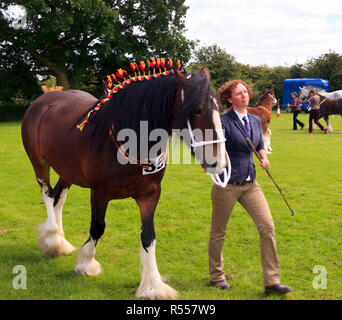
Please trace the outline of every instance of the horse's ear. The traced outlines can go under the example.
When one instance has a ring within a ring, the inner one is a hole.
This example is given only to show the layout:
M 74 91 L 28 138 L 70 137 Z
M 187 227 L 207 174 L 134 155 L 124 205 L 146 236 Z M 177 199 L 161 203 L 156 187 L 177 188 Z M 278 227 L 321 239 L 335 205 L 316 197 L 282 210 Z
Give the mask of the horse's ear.
M 203 66 L 200 71 L 201 76 L 202 75 L 205 75 L 207 78 L 209 82 L 210 80 L 210 71 L 208 66 Z
M 186 76 L 182 73 L 179 71 L 175 69 L 174 68 L 175 78 L 176 76 L 176 81 L 180 84 L 184 84 L 187 80 Z

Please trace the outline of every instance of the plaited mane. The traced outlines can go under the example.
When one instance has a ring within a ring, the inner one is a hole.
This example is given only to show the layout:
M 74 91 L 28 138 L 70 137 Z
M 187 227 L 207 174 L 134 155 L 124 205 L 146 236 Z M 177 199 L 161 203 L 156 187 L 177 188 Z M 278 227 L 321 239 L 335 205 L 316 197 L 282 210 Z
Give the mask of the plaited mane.
M 132 70 L 133 74 L 129 75 L 127 71 L 121 68 L 117 70 L 116 74 L 107 75 L 105 82 L 104 80 L 105 87 L 108 91 L 108 94 L 101 98 L 91 109 L 88 113 L 85 120 L 76 126 L 82 131 L 86 125 L 92 123 L 96 115 L 106 102 L 110 101 L 119 91 L 133 83 L 156 79 L 174 74 L 173 66 L 173 62 L 170 57 L 167 64 L 170 70 L 166 70 L 165 58 L 151 58 L 151 61 L 147 60 L 147 63 L 140 61 L 139 67 L 136 62 L 129 63 Z M 186 73 L 185 68 L 180 66 L 182 65 L 178 59 L 176 66 L 179 71 Z

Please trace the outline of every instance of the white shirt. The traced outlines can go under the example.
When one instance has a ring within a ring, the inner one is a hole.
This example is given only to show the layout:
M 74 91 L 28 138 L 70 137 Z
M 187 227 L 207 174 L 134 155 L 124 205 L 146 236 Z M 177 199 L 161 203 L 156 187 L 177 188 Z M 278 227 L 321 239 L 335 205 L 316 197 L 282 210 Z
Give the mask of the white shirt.
M 243 125 L 243 127 L 245 127 L 245 123 L 243 119 L 245 116 L 246 118 L 248 123 L 249 123 L 248 114 L 247 110 L 245 114 L 242 114 L 234 109 L 233 109 L 236 114 Z

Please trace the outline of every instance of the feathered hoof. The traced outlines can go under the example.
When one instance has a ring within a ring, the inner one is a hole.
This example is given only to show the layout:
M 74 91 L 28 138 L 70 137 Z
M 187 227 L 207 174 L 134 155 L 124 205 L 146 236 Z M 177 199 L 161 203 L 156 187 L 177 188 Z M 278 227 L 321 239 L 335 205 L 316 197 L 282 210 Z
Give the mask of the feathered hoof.
M 45 223 L 38 227 L 38 242 L 44 254 L 51 257 L 55 257 L 63 254 L 68 255 L 75 251 L 77 249 L 69 243 L 64 237 L 64 235 L 56 230 L 51 230 L 47 229 L 46 223 Z
M 101 264 L 97 261 L 95 259 L 95 253 L 96 249 L 95 248 L 94 241 L 88 241 L 80 250 L 76 259 L 75 272 L 78 274 L 90 276 L 95 276 L 101 273 L 102 273 L 102 269 Z
M 136 293 L 136 297 L 138 298 L 142 297 L 146 298 L 150 300 L 176 300 L 178 297 L 178 292 L 172 288 L 168 285 L 161 281 L 157 284 L 153 285 L 140 285 Z
M 87 260 L 77 259 L 75 269 L 74 268 L 75 273 L 82 275 L 91 276 L 96 276 L 102 273 L 102 267 L 100 263 L 93 258 L 89 260 Z

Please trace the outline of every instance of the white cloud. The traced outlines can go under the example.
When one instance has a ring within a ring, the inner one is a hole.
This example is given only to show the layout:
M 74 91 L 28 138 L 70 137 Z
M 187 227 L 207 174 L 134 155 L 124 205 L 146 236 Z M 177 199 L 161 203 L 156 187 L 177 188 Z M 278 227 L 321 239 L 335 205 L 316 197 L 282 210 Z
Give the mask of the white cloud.
M 255 65 L 266 64 L 270 66 L 283 65 L 289 65 L 306 62 L 309 58 L 316 57 L 332 50 L 342 54 L 342 0 L 336 0 L 279 0 L 241 0 L 237 1 L 225 0 L 186 0 L 185 4 L 190 7 L 187 12 L 186 25 L 187 31 L 186 36 L 191 39 L 199 39 L 201 45 L 207 46 L 215 44 L 224 49 L 229 53 L 236 57 L 237 61 L 248 64 Z

